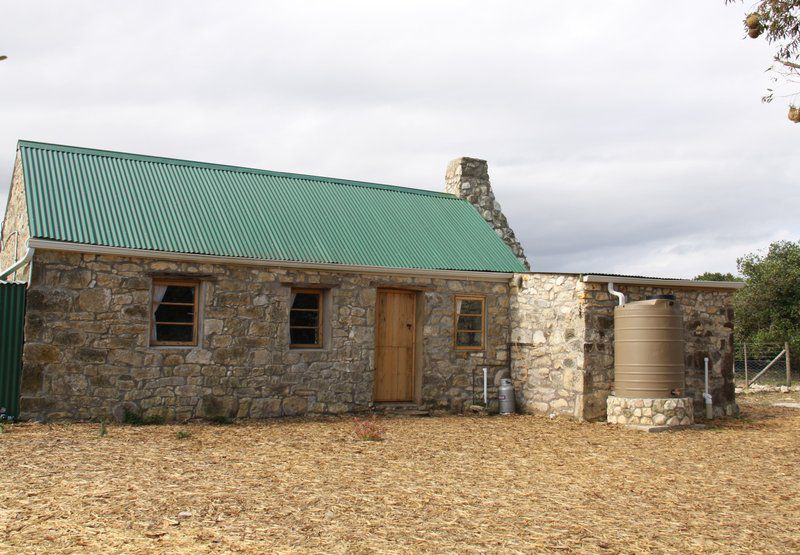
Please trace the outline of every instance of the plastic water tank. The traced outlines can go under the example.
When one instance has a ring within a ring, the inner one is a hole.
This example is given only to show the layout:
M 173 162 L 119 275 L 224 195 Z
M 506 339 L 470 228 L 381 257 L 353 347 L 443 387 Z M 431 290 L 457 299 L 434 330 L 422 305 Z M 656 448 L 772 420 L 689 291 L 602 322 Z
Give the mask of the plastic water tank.
M 685 387 L 685 374 L 683 324 L 681 307 L 672 295 L 658 295 L 643 301 L 632 302 L 615 308 L 614 313 L 615 341 L 615 389 L 617 397 L 650 398 L 667 398 L 682 394 Z

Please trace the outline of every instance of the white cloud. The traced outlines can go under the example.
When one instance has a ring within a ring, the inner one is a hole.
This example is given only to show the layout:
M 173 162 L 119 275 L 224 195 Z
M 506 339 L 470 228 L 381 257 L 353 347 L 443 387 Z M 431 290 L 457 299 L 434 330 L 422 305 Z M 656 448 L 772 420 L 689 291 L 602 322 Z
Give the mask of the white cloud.
M 496 194 L 538 269 L 608 271 L 689 276 L 707 270 L 733 271 L 736 257 L 778 238 L 799 239 L 797 178 L 800 161 L 793 151 L 798 131 L 785 119 L 784 104 L 760 105 L 771 50 L 761 41 L 742 41 L 742 6 L 681 0 L 667 4 L 623 1 L 559 3 L 521 2 L 276 2 L 144 1 L 133 3 L 60 2 L 53 0 L 8 4 L 0 21 L 0 49 L 10 57 L 0 67 L 0 186 L 8 188 L 16 139 L 20 138 L 441 189 L 446 162 L 460 154 L 488 158 Z

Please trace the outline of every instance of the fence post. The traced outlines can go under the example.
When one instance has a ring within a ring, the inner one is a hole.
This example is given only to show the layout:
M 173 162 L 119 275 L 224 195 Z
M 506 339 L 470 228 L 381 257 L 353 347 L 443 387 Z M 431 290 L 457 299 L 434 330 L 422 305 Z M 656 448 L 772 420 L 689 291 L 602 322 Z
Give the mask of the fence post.
M 747 348 L 746 341 L 743 346 L 744 363 L 745 381 L 745 388 L 749 388 L 748 362 L 747 357 Z
M 785 342 L 785 349 L 786 383 L 787 387 L 791 387 L 791 372 L 790 359 L 789 346 L 788 342 Z

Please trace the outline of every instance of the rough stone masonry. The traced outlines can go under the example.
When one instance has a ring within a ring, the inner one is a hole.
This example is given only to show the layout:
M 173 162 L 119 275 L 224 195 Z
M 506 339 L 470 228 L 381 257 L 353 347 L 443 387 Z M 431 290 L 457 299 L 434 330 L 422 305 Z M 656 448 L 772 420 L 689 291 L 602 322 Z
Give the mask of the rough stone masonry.
M 179 420 L 198 417 L 259 418 L 317 413 L 342 413 L 369 410 L 373 398 L 375 294 L 380 286 L 417 289 L 422 310 L 419 328 L 422 373 L 417 403 L 423 409 L 459 411 L 481 397 L 483 366 L 491 369 L 491 391 L 493 399 L 501 377 L 507 375 L 508 286 L 502 283 L 409 277 L 378 277 L 358 274 L 228 265 L 202 264 L 40 250 L 36 252 L 28 295 L 21 402 L 25 418 L 49 419 L 66 418 L 93 419 L 130 412 Z M 167 274 L 194 277 L 201 281 L 202 320 L 200 341 L 196 347 L 162 347 L 150 345 L 151 279 Z M 322 349 L 290 349 L 288 328 L 291 287 L 325 287 L 329 320 L 327 342 Z M 485 295 L 489 321 L 485 351 L 454 351 L 452 341 L 454 295 L 460 294 Z
M 614 386 L 614 338 L 613 311 L 618 301 L 606 291 L 606 283 L 585 283 L 580 274 L 531 273 L 519 277 L 511 290 L 511 374 L 514 381 L 518 404 L 525 411 L 567 415 L 580 419 L 597 420 L 606 418 L 606 402 Z M 650 295 L 673 293 L 683 309 L 686 373 L 686 394 L 693 399 L 695 414 L 703 414 L 704 357 L 711 358 L 710 386 L 716 416 L 737 414 L 732 367 L 733 358 L 733 326 L 732 291 L 715 287 L 710 283 L 701 287 L 687 285 L 674 287 L 639 285 L 617 285 L 630 301 L 643 300 Z
M 487 221 L 527 269 L 531 269 L 522 247 L 501 209 L 500 203 L 496 200 L 490 184 L 487 161 L 463 157 L 451 161 L 448 165 L 445 178 L 445 191 L 465 199 L 474 205 L 483 218 Z

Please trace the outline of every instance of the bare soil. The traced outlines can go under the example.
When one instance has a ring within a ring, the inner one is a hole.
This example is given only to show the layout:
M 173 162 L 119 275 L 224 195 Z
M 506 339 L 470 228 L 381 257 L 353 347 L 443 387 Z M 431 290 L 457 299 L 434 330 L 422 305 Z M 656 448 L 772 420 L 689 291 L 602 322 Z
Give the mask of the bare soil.
M 0 435 L 0 551 L 12 553 L 75 553 L 98 552 L 149 553 L 306 552 L 353 553 L 392 552 L 623 552 L 800 552 L 800 410 L 771 407 L 767 398 L 742 397 L 742 418 L 720 420 L 706 430 L 648 433 L 536 416 L 403 418 L 385 419 L 386 440 L 374 443 L 355 439 L 353 419 L 275 421 L 221 426 L 201 424 L 136 427 L 111 425 L 105 438 L 99 435 L 99 424 L 16 424 Z M 178 439 L 179 430 L 191 437 Z

